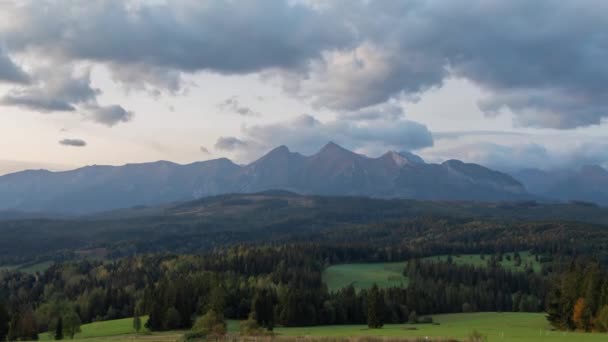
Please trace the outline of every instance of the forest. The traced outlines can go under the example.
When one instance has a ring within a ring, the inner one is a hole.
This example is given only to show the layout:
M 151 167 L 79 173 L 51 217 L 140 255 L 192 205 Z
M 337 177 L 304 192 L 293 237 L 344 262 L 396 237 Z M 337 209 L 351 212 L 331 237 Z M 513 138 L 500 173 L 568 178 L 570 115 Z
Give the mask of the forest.
M 7 267 L 0 272 L 0 340 L 33 340 L 46 331 L 56 339 L 73 337 L 85 323 L 132 317 L 147 317 L 146 328 L 152 331 L 191 329 L 207 324 L 222 330 L 226 319 L 248 321 L 250 330 L 259 333 L 271 332 L 274 327 L 356 324 L 380 327 L 384 324 L 409 322 L 431 324 L 430 315 L 441 313 L 494 312 L 546 312 L 555 329 L 589 331 L 608 331 L 608 276 L 605 269 L 607 238 L 604 224 L 560 220 L 501 219 L 498 213 L 483 216 L 451 215 L 420 211 L 420 205 L 405 208 L 390 201 L 351 199 L 352 208 L 326 206 L 323 210 L 288 209 L 291 216 L 283 217 L 285 205 L 263 203 L 264 210 L 248 201 L 231 199 L 229 204 L 208 200 L 203 208 L 218 212 L 201 218 L 164 216 L 151 230 L 155 234 L 144 234 L 136 228 L 128 229 L 130 220 L 146 222 L 152 218 L 113 218 L 108 221 L 71 221 L 84 227 L 121 222 L 109 239 L 101 229 L 89 232 L 93 238 L 79 253 L 69 252 L 68 244 L 82 241 L 68 239 L 57 251 L 43 250 L 38 254 L 27 248 L 15 259 L 6 256 L 4 260 L 33 262 L 53 260 L 48 268 L 29 272 Z M 403 274 L 408 280 L 405 286 L 363 288 L 358 291 L 351 285 L 331 292 L 323 281 L 323 270 L 332 265 L 355 263 L 374 263 L 404 261 Z M 516 258 L 523 251 L 532 255 L 541 267 L 537 270 L 526 268 L 516 271 L 502 267 L 500 262 L 506 253 Z M 15 234 L 25 226 L 33 230 L 34 222 L 9 221 L 0 225 L 5 233 Z M 451 258 L 466 253 L 480 255 L 485 263 L 478 265 L 457 264 Z M 371 203 L 382 208 L 365 213 L 358 211 Z M 181 210 L 202 209 L 199 204 L 180 206 Z M 438 255 L 450 256 L 442 259 L 428 259 Z M 232 210 L 228 216 L 225 211 L 227 204 Z
M 56 330 L 58 323 L 74 322 L 74 316 L 83 323 L 149 314 L 147 328 L 158 331 L 192 328 L 197 318 L 211 311 L 221 314 L 223 318 L 244 320 L 253 316 L 261 327 L 272 330 L 275 325 L 296 326 L 369 323 L 370 298 L 375 298 L 375 324 L 394 323 L 416 320 L 432 313 L 491 311 L 516 311 L 537 312 L 542 310 L 548 285 L 542 275 L 529 272 L 512 273 L 497 266 L 479 267 L 458 266 L 448 262 L 433 263 L 412 259 L 403 271 L 411 280 L 407 288 L 375 288 L 357 291 L 352 286 L 330 293 L 321 278 L 322 270 L 331 262 L 347 262 L 355 260 L 385 260 L 396 255 L 391 249 L 360 249 L 356 247 L 328 247 L 314 244 L 276 246 L 240 246 L 199 255 L 152 255 L 123 258 L 110 263 L 98 261 L 79 261 L 56 264 L 42 274 L 4 273 L 0 283 L 8 319 L 8 340 L 31 339 L 40 332 Z

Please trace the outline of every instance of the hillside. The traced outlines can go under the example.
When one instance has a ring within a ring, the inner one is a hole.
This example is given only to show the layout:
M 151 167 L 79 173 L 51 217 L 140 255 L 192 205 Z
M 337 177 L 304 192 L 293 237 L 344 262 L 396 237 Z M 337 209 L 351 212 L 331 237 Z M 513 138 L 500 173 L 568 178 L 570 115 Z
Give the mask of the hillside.
M 398 199 L 388 200 L 354 197 L 304 196 L 286 192 L 275 191 L 253 194 L 222 195 L 194 201 L 156 207 L 143 207 L 113 211 L 74 219 L 33 219 L 0 221 L 0 260 L 2 264 L 17 265 L 61 257 L 104 257 L 163 251 L 174 252 L 195 252 L 238 243 L 261 243 L 311 241 L 330 241 L 343 242 L 355 239 L 370 239 L 370 243 L 394 244 L 403 242 L 412 243 L 408 238 L 431 236 L 434 230 L 440 231 L 446 223 L 454 227 L 453 233 L 458 235 L 460 226 L 463 234 L 468 229 L 466 225 L 477 222 L 489 222 L 484 228 L 487 234 L 514 233 L 520 225 L 524 235 L 535 234 L 534 240 L 541 238 L 544 231 L 556 230 L 557 234 L 547 239 L 561 238 L 566 233 L 578 238 L 586 236 L 592 241 L 603 226 L 581 223 L 567 223 L 573 221 L 608 224 L 608 209 L 584 204 L 540 204 L 533 202 L 502 203 L 448 202 L 430 202 Z M 538 232 L 526 230 L 526 224 L 538 226 Z M 416 223 L 419 228 L 410 230 L 407 225 Z M 564 231 L 559 228 L 563 226 L 572 227 Z M 405 226 L 394 225 L 401 221 Z M 580 234 L 576 234 L 576 229 L 581 229 Z M 596 239 L 605 239 L 601 234 Z

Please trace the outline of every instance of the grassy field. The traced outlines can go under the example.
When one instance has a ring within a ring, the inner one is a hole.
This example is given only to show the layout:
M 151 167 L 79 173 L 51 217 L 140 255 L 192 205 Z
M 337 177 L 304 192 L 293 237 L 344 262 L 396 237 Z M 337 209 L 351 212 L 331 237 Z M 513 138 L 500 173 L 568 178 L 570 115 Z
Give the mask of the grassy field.
M 399 262 L 397 263 L 371 263 L 334 265 L 327 268 L 323 274 L 323 278 L 330 291 L 335 291 L 351 284 L 358 290 L 371 287 L 375 283 L 382 287 L 407 286 L 407 278 L 402 274 L 405 267 L 405 262 Z
M 380 329 L 369 329 L 365 326 L 361 325 L 291 328 L 275 328 L 277 334 L 288 336 L 395 336 L 406 337 L 410 336 L 449 337 L 464 339 L 472 332 L 476 330 L 487 336 L 489 342 L 500 341 L 531 342 L 545 341 L 550 342 L 575 341 L 590 342 L 608 341 L 608 334 L 591 334 L 567 332 L 551 331 L 544 314 L 530 313 L 474 313 L 470 314 L 450 314 L 433 316 L 434 321 L 441 325 L 411 325 L 407 324 L 387 325 Z
M 131 318 L 97 322 L 81 325 L 81 332 L 75 336 L 75 339 L 87 339 L 101 337 L 108 337 L 120 335 L 132 334 L 134 333 L 133 324 L 133 319 Z M 52 340 L 51 336 L 48 333 L 40 334 L 40 340 Z M 142 329 L 141 333 L 147 333 L 146 329 L 143 327 L 147 320 L 147 317 L 142 317 Z
M 395 262 L 391 263 L 363 263 L 332 265 L 325 270 L 323 278 L 330 291 L 335 291 L 351 284 L 358 290 L 371 287 L 375 283 L 382 287 L 407 286 L 407 278 L 402 274 L 407 262 Z M 516 266 L 513 257 L 513 253 L 505 253 L 500 266 L 513 271 L 526 271 L 526 265 L 530 265 L 535 272 L 541 272 L 541 264 L 535 260 L 535 256 L 527 252 L 520 252 L 520 256 L 522 261 L 520 266 Z M 455 264 L 463 265 L 486 266 L 490 256 L 483 258 L 478 254 L 466 254 L 464 255 L 453 255 L 452 259 Z M 441 255 L 424 258 L 424 260 L 431 261 L 447 261 L 448 255 Z M 511 260 L 506 257 L 509 256 Z
M 54 262 L 52 261 L 47 261 L 43 262 L 34 264 L 16 265 L 8 266 L 0 266 L 0 271 L 4 270 L 17 271 L 23 272 L 25 273 L 34 274 L 37 272 L 43 272 L 47 270 Z
M 469 314 L 456 314 L 434 315 L 432 319 L 440 325 L 413 325 L 407 324 L 387 325 L 380 329 L 369 329 L 364 325 L 349 325 L 331 326 L 276 328 L 275 333 L 280 336 L 344 337 L 357 336 L 415 337 L 448 337 L 457 338 L 462 340 L 475 330 L 487 336 L 489 342 L 513 341 L 518 342 L 534 342 L 538 341 L 555 342 L 575 341 L 590 342 L 608 341 L 608 334 L 593 334 L 552 331 L 543 314 L 533 313 L 473 313 Z M 180 341 L 184 332 L 177 331 L 161 333 L 142 333 L 138 335 L 133 333 L 131 318 L 112 321 L 91 323 L 82 326 L 82 333 L 76 336 L 75 341 L 98 342 L 161 342 Z M 238 334 L 239 322 L 231 319 L 228 323 L 228 332 Z M 49 340 L 48 334 L 43 334 L 40 339 Z

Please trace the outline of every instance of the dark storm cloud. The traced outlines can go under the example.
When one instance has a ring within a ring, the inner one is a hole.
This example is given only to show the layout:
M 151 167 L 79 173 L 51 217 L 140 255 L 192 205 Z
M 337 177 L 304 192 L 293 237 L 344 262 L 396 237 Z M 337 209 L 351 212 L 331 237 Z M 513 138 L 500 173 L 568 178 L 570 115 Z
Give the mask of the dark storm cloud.
M 13 62 L 4 49 L 0 47 L 0 82 L 17 83 L 21 83 L 21 84 L 29 82 L 29 76 L 17 65 Z
M 87 144 L 84 140 L 80 139 L 64 139 L 59 141 L 59 144 L 64 146 L 77 147 L 83 147 L 87 145 Z
M 182 86 L 182 74 L 206 70 L 228 74 L 270 72 L 283 78 L 286 89 L 297 96 L 308 99 L 318 106 L 343 111 L 355 111 L 401 97 L 414 99 L 430 89 L 441 86 L 448 76 L 466 78 L 482 89 L 485 96 L 478 105 L 489 116 L 506 110 L 514 113 L 514 125 L 565 129 L 598 124 L 608 116 L 608 43 L 607 1 L 598 0 L 536 0 L 484 0 L 334 1 L 292 2 L 280 0 L 248 1 L 179 1 L 160 3 L 111 0 L 98 2 L 50 1 L 27 1 L 18 6 L 4 6 L 3 11 L 10 13 L 11 23 L 1 34 L 10 52 L 28 53 L 66 63 L 77 61 L 98 62 L 107 65 L 116 80 L 147 90 L 177 92 Z M 37 105 L 26 97 L 24 101 L 30 106 Z
M 216 150 L 226 151 L 230 151 L 228 152 L 234 151 L 247 146 L 247 143 L 235 137 L 225 137 L 221 136 L 223 137 L 219 137 L 214 146 Z

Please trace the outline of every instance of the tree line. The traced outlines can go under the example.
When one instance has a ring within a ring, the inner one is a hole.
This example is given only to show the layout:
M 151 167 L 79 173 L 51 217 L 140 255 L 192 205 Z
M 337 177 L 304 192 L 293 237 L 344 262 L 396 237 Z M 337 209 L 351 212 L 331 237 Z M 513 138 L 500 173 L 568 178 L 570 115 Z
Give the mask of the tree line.
M 568 271 L 560 266 L 544 272 L 512 272 L 502 268 L 496 260 L 500 253 L 486 255 L 489 264 L 481 266 L 458 265 L 451 261 L 435 262 L 419 260 L 418 254 L 406 248 L 363 246 L 359 243 L 334 245 L 309 243 L 263 246 L 240 245 L 230 248 L 222 248 L 198 255 L 153 254 L 122 258 L 109 262 L 87 260 L 57 263 L 43 273 L 27 274 L 16 272 L 0 272 L 0 296 L 6 315 L 0 309 L 0 332 L 5 331 L 10 340 L 33 340 L 39 332 L 48 331 L 56 338 L 68 338 L 74 335 L 81 323 L 145 315 L 150 315 L 146 326 L 151 330 L 190 329 L 204 316 L 206 326 L 225 318 L 253 321 L 259 328 L 271 330 L 275 325 L 292 326 L 343 324 L 367 324 L 371 327 L 379 327 L 386 323 L 425 322 L 424 316 L 438 313 L 488 311 L 542 311 L 550 303 L 546 297 L 555 273 Z M 359 289 L 358 292 L 352 285 L 331 293 L 323 282 L 322 272 L 328 266 L 335 263 L 395 261 L 409 260 L 403 274 L 409 279 L 407 287 Z M 596 317 L 603 302 L 595 297 L 582 296 L 585 300 L 585 308 Z M 578 267 L 576 275 L 564 276 L 569 284 L 587 273 Z M 599 266 L 591 279 L 605 279 Z M 577 327 L 564 324 L 564 329 Z

